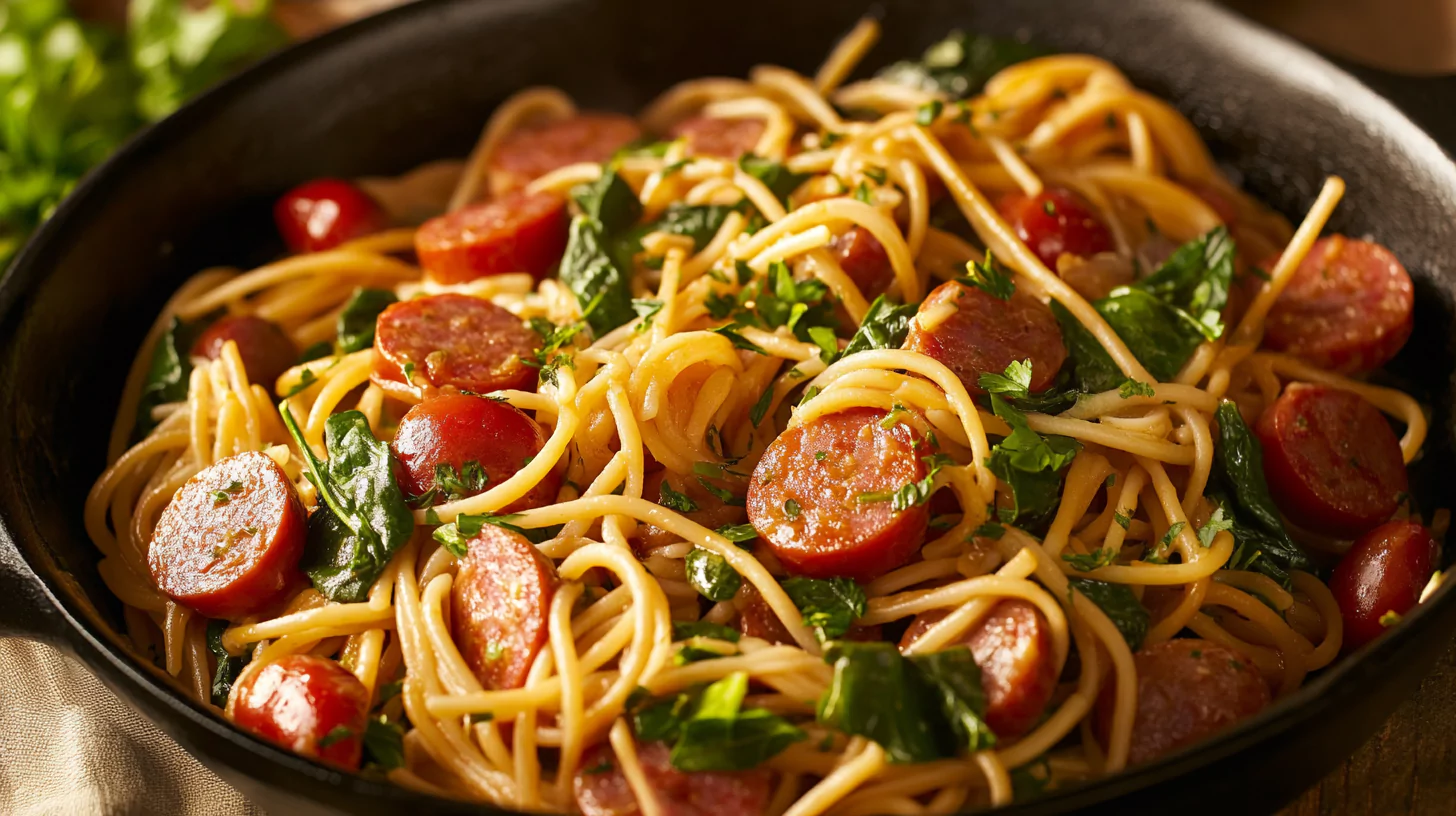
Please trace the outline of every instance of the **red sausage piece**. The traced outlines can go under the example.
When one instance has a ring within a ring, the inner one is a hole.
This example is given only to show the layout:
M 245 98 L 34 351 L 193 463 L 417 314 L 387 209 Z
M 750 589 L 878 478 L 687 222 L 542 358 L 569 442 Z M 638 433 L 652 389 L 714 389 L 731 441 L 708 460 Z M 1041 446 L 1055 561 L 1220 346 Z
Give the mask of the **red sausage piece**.
M 619 114 L 590 112 L 578 114 L 567 119 L 536 126 L 517 129 L 502 139 L 492 156 L 488 173 L 489 188 L 494 198 L 525 186 L 531 181 L 556 169 L 576 163 L 607 161 L 615 151 L 641 137 L 641 130 L 633 119 Z
M 834 238 L 829 246 L 843 270 L 867 299 L 872 299 L 886 291 L 896 277 L 884 246 L 867 230 L 859 226 L 855 226 Z
M 1114 249 L 1109 230 L 1080 196 L 1065 188 L 1048 187 L 1035 197 L 1017 193 L 1010 194 L 999 200 L 998 209 L 1024 243 L 1050 269 L 1056 270 L 1058 258 L 1064 253 L 1087 257 Z
M 709 529 L 743 522 L 745 515 L 744 507 L 727 503 L 705 487 L 696 476 L 683 476 L 660 470 L 649 474 L 644 479 L 643 496 L 650 501 L 661 503 L 662 487 L 665 482 L 670 489 L 687 497 L 699 509 L 681 514 Z M 681 537 L 645 522 L 640 529 L 640 549 L 647 550 L 681 541 Z M 739 498 L 740 505 L 745 491 L 741 480 L 713 477 L 706 480 L 717 490 L 725 490 Z
M 354 675 L 332 660 L 307 654 L 286 655 L 246 674 L 232 693 L 228 714 L 237 726 L 296 753 L 348 770 L 357 770 L 360 764 L 369 700 L 368 691 Z
M 1271 309 L 1266 320 L 1264 345 L 1272 350 L 1290 353 L 1319 367 L 1346 373 L 1364 373 L 1378 368 L 1395 356 L 1412 333 L 1414 292 L 1411 278 L 1398 259 L 1381 244 L 1335 235 L 1317 241 Z
M 456 284 L 484 277 L 519 272 L 528 273 L 539 280 L 547 274 L 561 258 L 567 241 L 568 221 L 565 200 L 547 193 L 528 194 L 518 190 L 492 202 L 469 206 L 459 211 L 432 219 L 420 227 L 415 236 L 416 253 L 428 277 L 439 284 Z
M 275 222 L 286 244 L 295 253 L 317 252 L 332 249 L 346 242 L 382 230 L 387 224 L 387 218 L 378 204 L 361 189 L 352 183 L 337 179 L 325 178 L 308 182 L 289 191 L 278 200 L 274 210 Z
M 866 581 L 906 563 L 920 547 L 929 517 L 923 504 L 897 512 L 887 495 L 909 483 L 923 479 L 927 470 L 921 456 L 929 451 L 918 432 L 902 421 L 882 428 L 887 412 L 878 409 L 858 408 L 818 418 L 783 433 L 770 444 L 751 477 L 747 504 L 749 520 L 791 574 L 820 578 L 838 575 Z
M 978 382 L 982 373 L 1002 373 L 1010 363 L 1030 359 L 1032 365 L 1031 392 L 1042 391 L 1053 383 L 1067 355 L 1059 325 L 1050 309 L 1035 298 L 1018 289 L 1009 300 L 1003 301 L 979 288 L 949 281 L 934 289 L 923 303 L 912 321 L 904 347 L 940 361 L 958 376 L 971 394 L 983 394 Z
M 262 453 L 246 452 L 219 461 L 190 478 L 172 499 L 157 522 L 148 553 L 149 567 L 158 587 L 172 599 L 209 618 L 236 620 L 266 611 L 283 600 L 303 582 L 298 563 L 304 546 L 307 516 L 290 481 L 274 460 Z
M 487 690 L 522 688 L 537 653 L 547 640 L 549 607 L 558 581 L 552 564 L 522 535 L 488 523 L 468 542 L 466 555 L 461 559 L 451 597 L 451 622 L 453 638 L 468 666 Z
M 1226 647 L 1202 639 L 1177 639 L 1148 646 L 1134 655 L 1138 686 L 1137 704 L 1128 760 L 1129 764 L 1143 764 L 1206 738 L 1262 710 L 1270 701 L 1270 691 L 1255 667 L 1243 656 Z M 1110 677 L 1098 700 L 1095 725 L 1099 737 L 1105 747 L 1111 731 L 1116 684 Z
M 637 755 L 649 788 L 654 792 L 663 813 L 669 816 L 758 816 L 765 811 L 771 792 L 772 775 L 765 769 L 742 771 L 678 771 L 670 765 L 670 748 L 659 742 L 637 744 Z M 585 753 L 574 779 L 576 804 L 584 816 L 633 816 L 641 812 L 636 798 L 609 744 L 599 744 Z
M 476 495 L 510 478 L 540 452 L 547 439 L 538 424 L 518 408 L 483 397 L 461 394 L 441 394 L 412 407 L 401 419 L 392 447 L 400 465 L 400 485 L 408 495 L 418 496 L 438 487 L 436 503 Z M 499 512 L 510 513 L 545 505 L 555 501 L 560 479 L 554 471 L 521 498 Z
M 453 388 L 479 393 L 503 389 L 534 389 L 536 370 L 526 366 L 522 358 L 529 358 L 539 345 L 539 337 L 507 310 L 483 299 L 449 292 L 392 304 L 381 313 L 377 322 L 372 380 L 394 393 L 407 383 L 417 387 Z
M 1344 647 L 1352 651 L 1377 637 L 1387 628 L 1379 620 L 1390 611 L 1400 616 L 1414 608 L 1439 562 L 1439 546 L 1425 527 L 1408 521 L 1392 521 L 1375 528 L 1357 540 L 1333 571 L 1329 586 L 1340 608 L 1344 624 Z
M 249 380 L 272 390 L 278 378 L 297 361 L 298 352 L 290 339 L 277 324 L 257 316 L 228 316 L 219 319 L 206 328 L 191 348 L 191 356 L 215 360 L 220 356 L 227 341 L 233 340 L 236 344 Z
M 1323 386 L 1299 384 L 1289 385 L 1282 396 L 1262 414 L 1255 428 L 1263 448 L 1264 470 L 1273 497 L 1286 516 L 1300 526 L 1339 538 L 1349 539 L 1390 518 L 1408 484 L 1400 446 L 1388 422 L 1375 407 L 1355 393 Z
M 985 720 L 998 737 L 1011 738 L 1024 734 L 1036 724 L 1055 691 L 1057 677 L 1049 622 L 1036 606 L 1019 598 L 1000 601 L 962 641 L 971 651 L 982 673 L 982 684 L 987 700 Z M 902 637 L 900 649 L 905 649 L 947 613 L 937 610 L 918 615 Z
M 751 118 L 718 118 L 700 115 L 688 118 L 673 125 L 668 134 L 671 139 L 686 139 L 690 154 L 735 159 L 752 152 L 765 129 L 764 120 Z

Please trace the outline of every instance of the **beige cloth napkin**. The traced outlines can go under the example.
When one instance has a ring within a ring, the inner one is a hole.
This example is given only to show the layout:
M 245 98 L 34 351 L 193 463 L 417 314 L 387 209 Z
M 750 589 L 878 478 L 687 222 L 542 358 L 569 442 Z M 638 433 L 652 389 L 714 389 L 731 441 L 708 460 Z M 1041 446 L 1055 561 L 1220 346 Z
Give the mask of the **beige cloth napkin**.
M 263 812 L 185 752 L 180 746 L 116 696 L 74 660 L 45 645 L 17 639 L 0 639 L 0 812 L 9 816 L 132 816 L 260 816 Z

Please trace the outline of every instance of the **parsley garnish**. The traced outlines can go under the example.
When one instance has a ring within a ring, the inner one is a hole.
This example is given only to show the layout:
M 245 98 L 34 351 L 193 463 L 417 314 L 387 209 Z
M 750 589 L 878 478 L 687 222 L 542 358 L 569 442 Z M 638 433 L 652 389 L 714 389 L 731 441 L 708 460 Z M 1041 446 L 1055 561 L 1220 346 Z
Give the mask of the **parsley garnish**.
M 1015 291 L 1015 284 L 1010 274 L 1003 270 L 995 260 L 992 252 L 988 249 L 983 262 L 970 261 L 966 263 L 967 275 L 955 279 L 961 283 L 979 288 L 996 298 L 1005 301 L 1010 299 Z

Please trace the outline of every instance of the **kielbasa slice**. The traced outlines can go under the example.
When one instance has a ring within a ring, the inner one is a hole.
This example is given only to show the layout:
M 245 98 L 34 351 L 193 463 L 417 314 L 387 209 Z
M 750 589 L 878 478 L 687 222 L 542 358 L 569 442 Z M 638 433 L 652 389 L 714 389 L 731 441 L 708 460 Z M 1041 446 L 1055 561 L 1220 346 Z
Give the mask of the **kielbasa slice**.
M 535 179 L 561 167 L 584 162 L 604 163 L 620 148 L 640 138 L 643 132 L 632 118 L 615 113 L 585 112 L 563 120 L 517 129 L 502 139 L 491 158 L 488 173 L 488 184 L 492 197 L 499 197 L 525 186 Z
M 1057 675 L 1049 622 L 1036 606 L 1022 599 L 1007 599 L 999 602 L 961 641 L 969 647 L 982 673 L 982 686 L 986 696 L 985 720 L 999 738 L 1013 738 L 1028 732 L 1038 721 L 1055 691 Z M 902 637 L 900 648 L 905 649 L 948 613 L 940 609 L 919 614 Z
M 380 231 L 388 225 L 387 216 L 377 202 L 356 185 L 344 180 L 326 178 L 310 181 L 287 192 L 277 202 L 274 209 L 275 222 L 289 249 L 296 253 L 318 252 L 334 248 L 348 241 Z
M 950 280 L 933 290 L 920 307 L 910 326 L 904 348 L 924 354 L 944 364 L 961 379 L 968 391 L 974 395 L 984 393 L 977 380 L 984 373 L 1002 373 L 1011 362 L 1030 360 L 1032 364 L 1030 391 L 1042 391 L 1053 383 L 1067 355 L 1059 324 L 1050 309 L 1035 298 L 1019 289 L 1005 302 L 977 287 Z
M 225 316 L 212 323 L 198 336 L 190 352 L 192 356 L 213 360 L 219 357 L 227 341 L 235 342 L 249 380 L 262 385 L 272 391 L 278 378 L 297 361 L 298 352 L 291 340 L 277 324 L 258 316 Z
M 537 373 L 524 362 L 540 344 L 540 338 L 509 311 L 484 299 L 448 292 L 392 304 L 378 316 L 371 379 L 391 394 L 411 394 L 414 389 L 447 388 L 480 393 L 504 389 L 533 389 Z
M 1145 647 L 1134 656 L 1138 687 L 1137 704 L 1128 760 L 1133 765 L 1148 762 L 1206 738 L 1262 710 L 1270 701 L 1270 690 L 1256 668 L 1245 657 L 1224 646 L 1200 639 L 1176 639 Z M 1104 685 L 1097 704 L 1094 726 L 1105 747 L 1111 731 L 1116 684 L 1110 680 Z
M 360 764 L 369 700 L 368 690 L 355 676 L 335 661 L 305 653 L 288 655 L 246 673 L 232 693 L 228 711 L 233 722 L 242 729 L 299 754 L 348 770 L 357 770 Z
M 400 465 L 399 482 L 407 495 L 420 496 L 433 489 L 438 490 L 433 504 L 479 494 L 513 476 L 543 450 L 546 438 L 539 424 L 515 407 L 483 397 L 456 393 L 438 395 L 411 408 L 401 419 L 392 447 Z M 560 476 L 553 471 L 524 496 L 499 512 L 510 513 L 550 504 L 556 498 Z
M 1378 637 L 1388 626 L 1380 621 L 1390 612 L 1399 617 L 1414 608 L 1440 561 L 1440 548 L 1428 529 L 1411 521 L 1391 521 L 1370 531 L 1355 542 L 1332 572 L 1329 587 L 1339 606 L 1344 623 L 1344 648 L 1353 650 Z
M 670 765 L 670 749 L 661 742 L 637 744 L 637 755 L 649 788 L 656 794 L 661 811 L 668 816 L 758 816 L 764 812 L 771 794 L 772 775 L 766 768 L 743 771 L 679 771 Z M 640 812 L 639 805 L 610 745 L 604 743 L 591 748 L 584 754 L 574 780 L 576 804 L 584 816 L 630 816 Z
M 303 577 L 298 567 L 306 535 L 307 515 L 290 481 L 273 459 L 259 452 L 247 452 L 223 459 L 199 472 L 186 482 L 163 511 L 154 531 L 148 553 L 149 568 L 159 589 L 174 600 L 209 618 L 236 620 L 271 609 L 303 584 Z
M 1390 518 L 1408 484 L 1401 448 L 1389 424 L 1379 410 L 1357 394 L 1323 385 L 1289 384 L 1282 396 L 1262 414 L 1255 428 L 1263 448 L 1264 471 L 1274 499 L 1286 516 L 1302 527 L 1347 540 Z
M 866 298 L 871 300 L 886 291 L 896 278 L 885 247 L 864 227 L 855 226 L 831 240 L 830 247 L 842 269 Z
M 523 535 L 488 523 L 467 544 L 467 553 L 461 559 L 451 595 L 451 624 L 453 638 L 468 666 L 488 691 L 523 687 L 537 653 L 547 641 L 549 607 L 558 582 L 553 565 Z
M 1266 319 L 1264 345 L 1272 350 L 1290 353 L 1316 366 L 1348 374 L 1369 372 L 1383 365 L 1396 355 L 1410 336 L 1413 326 L 1414 289 L 1410 276 L 1395 255 L 1378 243 L 1333 235 L 1317 241 L 1273 306 Z
M 564 199 L 548 193 L 529 194 L 518 190 L 492 202 L 469 206 L 459 211 L 432 219 L 420 227 L 415 236 L 416 253 L 428 279 L 443 284 L 457 284 L 488 276 L 525 272 L 540 280 L 561 260 L 566 244 L 569 223 Z
M 929 516 L 924 504 L 897 511 L 890 500 L 891 493 L 927 475 L 922 456 L 930 447 L 908 423 L 893 421 L 885 410 L 857 408 L 820 417 L 783 433 L 770 444 L 751 477 L 747 505 L 749 521 L 791 574 L 822 578 L 836 575 L 866 581 L 908 562 L 922 542 Z
M 700 115 L 678 121 L 669 131 L 668 136 L 673 139 L 683 139 L 687 141 L 688 152 L 694 155 L 710 156 L 736 160 L 745 154 L 753 152 L 766 127 L 763 120 L 752 118 L 719 118 Z
M 705 487 L 696 476 L 684 476 L 659 470 L 647 474 L 644 482 L 643 497 L 650 501 L 661 503 L 662 486 L 665 482 L 670 489 L 687 497 L 699 509 L 681 514 L 710 530 L 726 525 L 741 524 L 746 517 L 742 504 L 745 488 L 740 478 L 706 477 L 707 482 L 718 490 L 725 490 L 737 498 L 739 504 L 729 504 Z M 645 551 L 680 541 L 679 536 L 645 522 L 639 529 L 639 548 Z
M 1086 257 L 1113 250 L 1114 246 L 1108 228 L 1081 197 L 1066 188 L 1048 187 L 1035 197 L 1020 193 L 1009 194 L 998 201 L 998 209 L 1024 243 L 1049 269 L 1056 270 L 1059 256 L 1065 253 Z

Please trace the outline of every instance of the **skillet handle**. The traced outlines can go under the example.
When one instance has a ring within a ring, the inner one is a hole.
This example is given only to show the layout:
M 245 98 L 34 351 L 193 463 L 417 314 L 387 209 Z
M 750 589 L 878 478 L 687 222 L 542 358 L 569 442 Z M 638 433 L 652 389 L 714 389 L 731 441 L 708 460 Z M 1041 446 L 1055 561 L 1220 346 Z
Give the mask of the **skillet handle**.
M 64 624 L 47 590 L 18 550 L 15 541 L 0 526 L 0 637 L 21 637 L 57 645 L 64 645 Z

